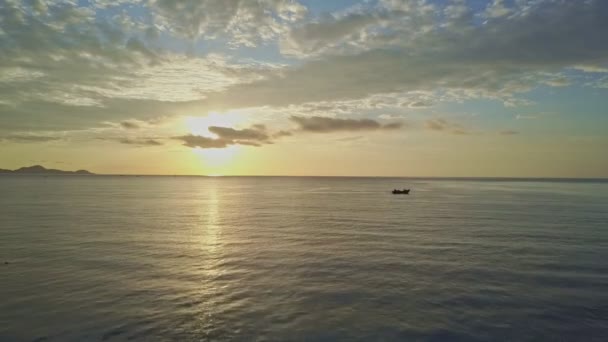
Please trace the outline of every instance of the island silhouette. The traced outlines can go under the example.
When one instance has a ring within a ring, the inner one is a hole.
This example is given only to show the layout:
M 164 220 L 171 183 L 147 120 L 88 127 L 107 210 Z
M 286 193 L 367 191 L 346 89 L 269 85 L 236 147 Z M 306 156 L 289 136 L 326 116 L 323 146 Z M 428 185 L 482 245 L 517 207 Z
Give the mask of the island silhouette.
M 24 167 L 14 170 L 0 169 L 0 174 L 33 174 L 56 175 L 93 175 L 95 174 L 86 170 L 68 171 L 56 169 L 48 169 L 40 165 L 33 165 L 35 166 Z

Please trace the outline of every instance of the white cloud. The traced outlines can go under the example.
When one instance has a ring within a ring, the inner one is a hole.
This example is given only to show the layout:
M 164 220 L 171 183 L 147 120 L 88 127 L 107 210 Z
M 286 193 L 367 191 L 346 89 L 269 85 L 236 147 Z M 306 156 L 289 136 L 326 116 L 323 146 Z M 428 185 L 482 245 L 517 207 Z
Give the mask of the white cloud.
M 318 21 L 307 23 L 289 30 L 281 42 L 281 52 L 288 55 L 303 56 L 320 53 L 328 49 L 333 48 L 342 43 L 354 45 L 356 43 L 361 42 L 365 37 L 360 33 L 368 26 L 382 21 L 382 17 L 373 13 L 350 13 L 341 17 L 337 17 L 329 15 Z
M 608 73 L 608 67 L 598 65 L 588 64 L 583 64 L 581 65 L 577 65 L 573 66 L 574 69 L 588 73 Z
M 5 1 L 0 10 L 0 125 L 17 129 L 79 127 L 109 120 L 119 122 L 125 118 L 144 119 L 157 116 L 182 114 L 186 110 L 200 116 L 212 110 L 255 108 L 279 115 L 320 116 L 337 117 L 365 111 L 378 115 L 384 110 L 414 111 L 444 102 L 484 98 L 499 101 L 510 107 L 527 104 L 521 95 L 540 85 L 564 86 L 582 79 L 568 74 L 569 80 L 560 73 L 566 68 L 589 73 L 605 72 L 608 59 L 608 2 L 601 0 L 578 2 L 562 0 L 540 0 L 494 1 L 480 12 L 473 13 L 463 0 L 431 5 L 430 1 L 381 0 L 362 4 L 330 15 L 310 16 L 303 5 L 291 0 L 195 0 L 123 3 L 95 0 L 89 8 L 72 1 Z M 223 48 L 227 40 L 234 46 L 253 46 L 263 42 L 272 42 L 263 54 L 280 45 L 280 51 L 302 59 L 276 64 L 240 59 L 238 54 L 252 49 L 223 50 L 222 54 L 207 54 L 208 44 L 202 44 L 205 55 L 193 44 L 193 53 L 183 53 L 172 44 L 184 43 L 183 37 L 205 41 L 216 39 Z M 111 7 L 134 5 L 146 16 Z M 606 79 L 595 79 L 593 86 L 605 87 Z
M 471 133 L 470 131 L 465 128 L 461 123 L 452 122 L 442 118 L 435 118 L 424 121 L 424 127 L 429 130 L 449 133 L 457 135 L 467 135 Z
M 549 79 L 545 81 L 544 80 L 544 84 L 554 87 L 563 87 L 567 86 L 571 84 L 568 78 L 563 76 L 559 76 L 559 77 Z
M 555 115 L 555 113 L 549 112 L 539 112 L 535 113 L 518 114 L 514 117 L 518 120 L 532 120 Z
M 416 31 L 411 41 L 396 45 L 392 42 L 383 48 L 377 48 L 378 39 L 371 43 L 374 48 L 353 54 L 330 55 L 310 61 L 300 66 L 285 70 L 281 74 L 248 84 L 238 84 L 222 92 L 208 95 L 209 99 L 203 103 L 211 107 L 231 105 L 236 106 L 284 106 L 313 102 L 354 100 L 384 93 L 442 90 L 453 93 L 458 92 L 466 98 L 486 97 L 502 101 L 507 105 L 516 105 L 527 101 L 518 99 L 517 95 L 528 91 L 541 84 L 564 86 L 567 80 L 553 76 L 564 68 L 608 59 L 608 46 L 604 41 L 608 33 L 608 2 L 596 0 L 583 3 L 545 0 L 521 3 L 516 16 L 510 16 L 508 20 L 492 21 L 483 26 L 471 26 L 454 34 L 447 30 Z M 406 10 L 394 10 L 392 15 L 401 14 L 406 23 L 411 15 L 420 13 L 421 5 L 410 5 Z
M 504 1 L 505 0 L 494 0 L 487 6 L 486 10 L 485 15 L 490 18 L 499 18 L 507 15 L 511 13 L 512 11 L 513 10 L 505 6 Z
M 597 88 L 601 88 L 608 89 L 608 77 L 603 77 L 599 79 L 591 84 L 593 86 Z
M 260 63 L 235 63 L 220 55 L 211 55 L 204 58 L 171 54 L 162 56 L 161 62 L 151 65 L 143 66 L 124 77 L 116 76 L 111 86 L 103 85 L 98 87 L 92 86 L 82 86 L 81 89 L 93 92 L 102 97 L 109 98 L 138 99 L 153 99 L 161 101 L 176 102 L 192 101 L 203 98 L 205 93 L 219 91 L 231 85 L 250 82 L 262 79 L 268 74 L 280 68 L 276 65 Z
M 286 25 L 302 18 L 307 12 L 306 8 L 294 0 L 261 0 L 257 1 L 243 0 L 187 0 L 183 1 L 165 0 L 152 0 L 151 5 L 157 23 L 171 32 L 190 39 L 215 39 L 221 37 L 228 39 L 234 45 L 254 46 L 261 41 L 267 41 L 274 38 L 280 33 L 286 29 Z
M 44 76 L 45 74 L 42 72 L 37 70 L 33 70 L 17 66 L 12 67 L 8 67 L 0 68 L 0 82 L 10 83 L 13 82 L 22 82 L 31 81 Z

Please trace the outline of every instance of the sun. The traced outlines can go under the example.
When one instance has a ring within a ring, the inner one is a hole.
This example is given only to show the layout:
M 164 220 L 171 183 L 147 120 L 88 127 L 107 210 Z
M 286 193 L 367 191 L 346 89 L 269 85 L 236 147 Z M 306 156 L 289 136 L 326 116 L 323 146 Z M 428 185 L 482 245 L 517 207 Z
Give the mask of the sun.
M 232 112 L 222 113 L 212 112 L 205 116 L 186 116 L 183 121 L 186 129 L 191 133 L 189 134 L 211 137 L 215 136 L 208 131 L 209 126 L 234 127 L 242 123 L 246 120 L 242 115 Z
M 241 151 L 241 147 L 236 145 L 233 145 L 222 148 L 193 148 L 192 150 L 201 162 L 201 166 L 207 175 L 222 175 L 234 162 L 236 157 Z M 234 127 L 245 122 L 243 116 L 236 113 L 217 113 L 213 112 L 208 115 L 199 117 L 193 116 L 185 117 L 183 121 L 185 127 L 190 134 L 202 136 L 210 138 L 218 138 L 214 135 L 207 129 L 212 126 L 229 127 Z

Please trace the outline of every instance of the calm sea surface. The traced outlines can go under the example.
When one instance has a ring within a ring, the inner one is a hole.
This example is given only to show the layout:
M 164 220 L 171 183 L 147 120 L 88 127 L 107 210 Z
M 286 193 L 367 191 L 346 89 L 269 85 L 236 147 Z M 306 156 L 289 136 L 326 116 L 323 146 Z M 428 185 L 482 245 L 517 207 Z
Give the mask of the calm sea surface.
M 0 341 L 207 341 L 291 341 L 346 341 L 369 340 L 402 341 L 608 341 L 608 182 L 538 182 L 349 178 L 265 178 L 2 176 L 0 180 Z M 392 196 L 389 191 L 397 187 L 412 187 L 411 196 Z

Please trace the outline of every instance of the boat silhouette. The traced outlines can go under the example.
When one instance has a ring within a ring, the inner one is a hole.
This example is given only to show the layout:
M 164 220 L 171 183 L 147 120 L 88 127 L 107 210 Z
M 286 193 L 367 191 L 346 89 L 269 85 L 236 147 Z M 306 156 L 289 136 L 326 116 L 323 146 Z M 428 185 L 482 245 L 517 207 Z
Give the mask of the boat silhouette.
M 410 193 L 410 189 L 405 189 L 401 190 L 395 189 L 392 191 L 392 194 L 403 194 L 408 195 Z

